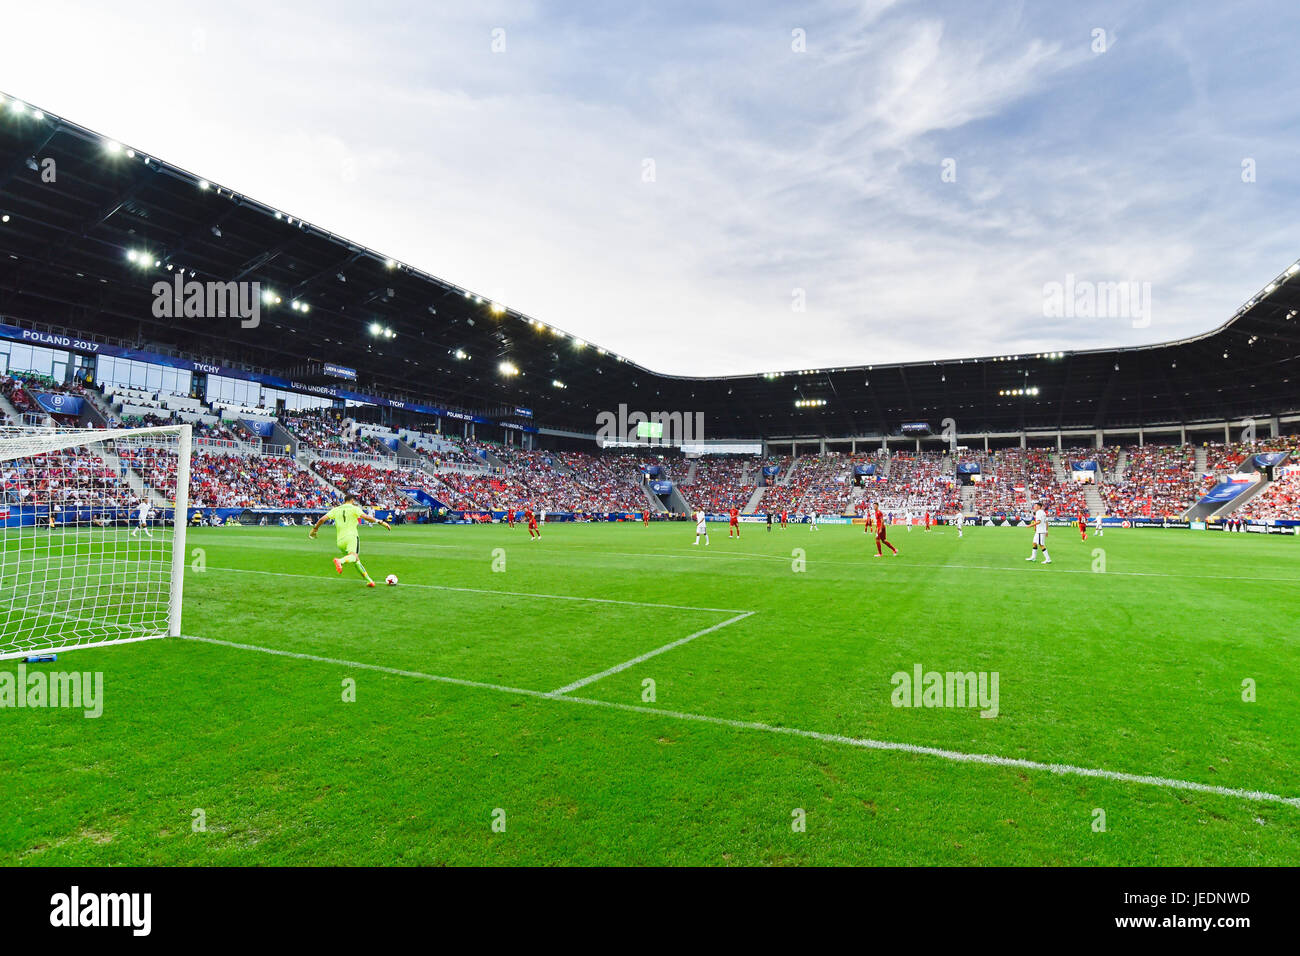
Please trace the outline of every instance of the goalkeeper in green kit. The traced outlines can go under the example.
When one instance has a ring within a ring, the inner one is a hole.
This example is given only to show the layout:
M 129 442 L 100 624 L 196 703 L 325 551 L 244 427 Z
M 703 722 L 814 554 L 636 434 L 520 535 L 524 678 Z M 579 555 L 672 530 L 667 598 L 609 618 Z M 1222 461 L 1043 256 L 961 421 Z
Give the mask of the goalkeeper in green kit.
M 390 523 L 366 514 L 356 503 L 356 496 L 348 492 L 345 496 L 343 504 L 336 506 L 316 521 L 309 534 L 312 539 L 316 538 L 318 530 L 326 521 L 333 521 L 336 529 L 336 543 L 343 557 L 333 559 L 336 571 L 342 575 L 344 564 L 354 564 L 366 581 L 367 587 L 374 588 L 375 584 L 359 559 L 359 525 L 368 522 L 381 525 L 391 531 Z

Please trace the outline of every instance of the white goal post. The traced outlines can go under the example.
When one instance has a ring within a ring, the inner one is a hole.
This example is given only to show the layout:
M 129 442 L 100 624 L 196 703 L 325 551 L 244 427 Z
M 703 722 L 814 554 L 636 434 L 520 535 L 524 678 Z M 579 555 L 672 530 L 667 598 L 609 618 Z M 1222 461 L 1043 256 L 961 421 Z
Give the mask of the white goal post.
M 0 660 L 180 635 L 191 446 L 190 424 L 109 429 L 0 426 Z

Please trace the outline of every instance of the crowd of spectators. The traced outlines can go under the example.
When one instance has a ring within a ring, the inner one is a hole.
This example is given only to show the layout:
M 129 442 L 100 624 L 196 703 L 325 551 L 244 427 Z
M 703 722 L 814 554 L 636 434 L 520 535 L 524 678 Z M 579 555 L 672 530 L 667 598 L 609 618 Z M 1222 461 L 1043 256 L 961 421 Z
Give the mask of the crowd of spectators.
M 867 489 L 864 499 L 891 513 L 911 511 L 915 514 L 948 514 L 961 508 L 961 493 L 956 483 L 954 459 L 945 453 L 928 451 L 916 452 L 895 452 L 889 456 L 887 473 L 880 477 L 884 462 L 879 456 L 874 460 L 879 473 Z
M 1052 461 L 1055 449 L 1033 448 L 1006 448 L 977 458 L 981 467 L 981 482 L 974 487 L 973 508 L 979 514 L 1022 514 L 1033 509 L 1042 500 L 1046 512 L 1051 516 L 1072 517 L 1089 510 L 1085 491 L 1068 476 L 1068 468 L 1063 464 L 1064 478 L 1059 477 Z
M 1099 488 L 1108 514 L 1125 516 L 1175 517 L 1182 513 L 1199 499 L 1210 483 L 1195 472 L 1195 448 L 1190 445 L 1144 445 L 1128 447 L 1123 481 L 1105 483 Z
M 432 493 L 436 486 L 433 477 L 419 469 L 395 468 L 378 468 L 367 463 L 322 460 L 313 463 L 314 470 L 341 493 L 353 493 L 364 506 L 386 509 L 405 507 L 410 503 L 401 489 L 416 488 Z
M 338 454 L 383 456 L 388 454 L 388 449 L 379 439 L 361 434 L 357 427 L 345 425 L 338 413 L 324 409 L 300 411 L 282 418 L 281 423 L 298 441 L 319 455 Z
M 1233 513 L 1233 518 L 1244 518 L 1248 520 L 1261 520 L 1296 519 L 1300 518 L 1300 471 L 1291 471 L 1272 482 L 1266 490 L 1255 497 L 1238 511 Z
M 702 457 L 696 460 L 693 476 L 689 466 L 679 485 L 683 496 L 692 507 L 714 513 L 728 511 L 732 508 L 744 509 L 762 479 L 761 460 L 751 456 L 723 456 Z M 779 475 L 776 483 L 768 488 L 765 499 L 779 486 Z
M 85 447 L 80 447 L 13 459 L 0 463 L 0 487 L 5 505 L 22 505 L 62 509 L 74 507 L 108 508 L 129 507 L 133 499 L 133 494 L 123 475 L 109 466 L 102 458 Z

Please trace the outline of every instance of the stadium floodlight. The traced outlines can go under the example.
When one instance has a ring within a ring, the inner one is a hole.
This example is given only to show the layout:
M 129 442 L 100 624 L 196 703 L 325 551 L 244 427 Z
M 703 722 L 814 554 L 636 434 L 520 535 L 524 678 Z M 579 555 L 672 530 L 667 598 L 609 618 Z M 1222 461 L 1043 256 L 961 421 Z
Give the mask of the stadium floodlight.
M 387 269 L 393 269 L 396 265 L 395 259 L 388 258 L 385 264 Z M 289 221 L 292 222 L 292 220 Z
M 492 302 L 489 307 L 491 312 L 498 315 L 503 314 L 506 310 L 504 306 L 497 302 Z
M 18 100 L 14 100 L 11 104 L 11 109 L 13 113 L 20 114 L 24 113 L 26 109 L 26 105 L 22 102 Z
M 377 336 L 381 335 L 384 329 L 381 323 L 377 322 L 372 322 L 369 328 L 370 334 L 377 337 Z
M 105 142 L 105 150 L 111 154 L 117 154 L 122 151 L 122 147 L 120 143 L 111 140 Z
M 200 180 L 198 184 L 198 189 L 205 191 L 210 188 L 210 183 L 206 180 Z
M 7 472 L 30 476 L 31 494 L 6 508 L 0 523 L 0 578 L 4 583 L 4 613 L 0 620 L 0 659 L 180 635 L 191 444 L 191 425 L 170 425 L 131 429 L 95 429 L 10 426 L 0 428 L 0 463 Z M 75 490 L 56 477 L 72 472 L 82 476 Z
M 559 389 L 564 389 L 568 387 L 561 380 L 556 379 L 552 381 L 552 386 Z
M 512 377 L 519 374 L 519 370 L 512 362 L 503 360 L 498 366 L 500 373 L 508 377 Z
M 7 223 L 10 221 L 10 217 L 8 214 L 0 215 L 0 223 Z

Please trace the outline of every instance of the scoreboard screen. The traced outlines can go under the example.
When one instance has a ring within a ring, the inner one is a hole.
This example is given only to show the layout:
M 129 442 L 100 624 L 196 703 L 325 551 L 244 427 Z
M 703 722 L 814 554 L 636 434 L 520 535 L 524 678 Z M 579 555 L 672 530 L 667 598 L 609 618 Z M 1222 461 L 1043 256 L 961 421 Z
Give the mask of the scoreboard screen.
M 661 439 L 663 436 L 663 422 L 638 422 L 637 427 L 637 438 L 652 438 Z

